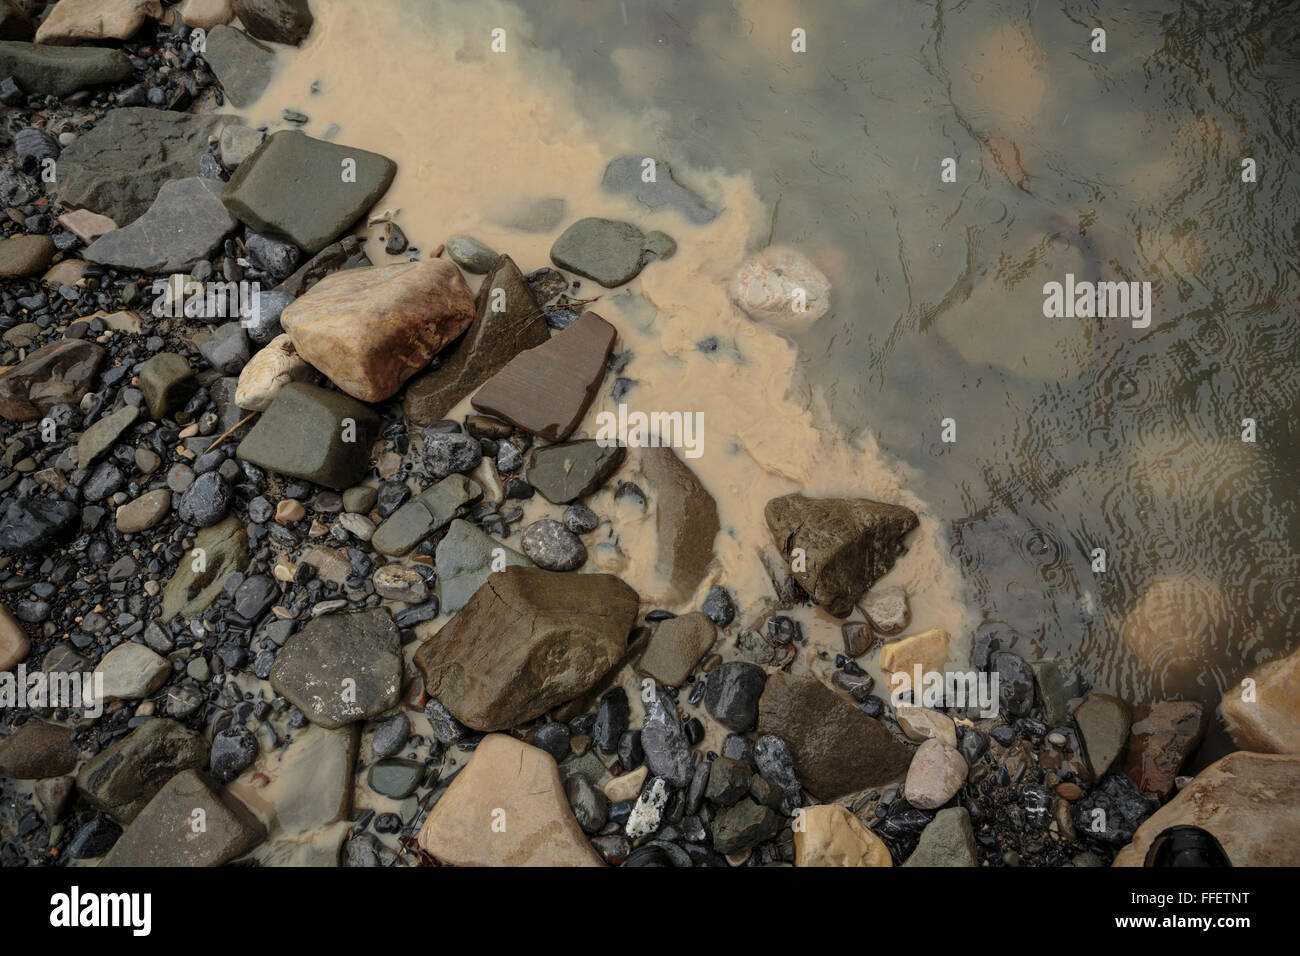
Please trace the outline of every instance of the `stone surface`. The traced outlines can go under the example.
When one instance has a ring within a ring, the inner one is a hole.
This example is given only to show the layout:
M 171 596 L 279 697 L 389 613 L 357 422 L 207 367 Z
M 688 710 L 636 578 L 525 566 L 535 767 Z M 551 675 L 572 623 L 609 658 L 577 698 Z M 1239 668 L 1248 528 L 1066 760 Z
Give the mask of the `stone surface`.
M 15 779 L 42 779 L 66 775 L 76 766 L 78 755 L 71 738 L 72 732 L 69 728 L 39 721 L 30 721 L 20 727 L 8 738 L 0 742 L 0 776 Z
M 50 12 L 37 31 L 36 43 L 51 45 L 74 45 L 84 41 L 129 39 L 149 21 L 162 19 L 163 8 L 159 0 L 60 0 L 50 8 Z
M 636 277 L 654 256 L 651 250 L 653 246 L 649 236 L 633 224 L 594 217 L 581 219 L 569 226 L 553 244 L 549 255 L 556 266 L 595 281 L 608 289 L 620 286 Z
M 719 213 L 703 197 L 678 183 L 673 175 L 670 165 L 665 161 L 639 155 L 624 155 L 615 158 L 607 165 L 602 181 L 602 188 L 609 192 L 628 195 L 651 212 L 667 208 L 679 211 L 689 222 L 700 225 L 714 221 Z M 652 181 L 646 182 L 647 172 L 653 172 Z
M 916 848 L 904 863 L 904 867 L 977 867 L 976 842 L 968 811 L 963 807 L 951 807 L 938 812 L 922 832 Z
M 50 237 L 43 235 L 19 235 L 8 239 L 0 240 L 0 278 L 23 278 L 42 274 L 47 270 L 56 250 Z
M 252 36 L 262 40 L 298 46 L 310 33 L 314 20 L 307 0 L 233 0 L 234 13 Z
M 733 854 L 740 853 L 774 836 L 779 830 L 783 822 L 782 818 L 770 808 L 758 804 L 751 799 L 745 798 L 717 813 L 713 818 L 710 825 L 714 849 L 723 854 Z
M 227 170 L 233 170 L 256 151 L 266 139 L 266 133 L 260 130 L 242 126 L 227 126 L 222 129 L 219 144 L 221 162 Z
M 289 639 L 279 653 L 270 676 L 272 687 L 299 708 L 312 723 L 331 729 L 380 714 L 399 703 L 402 684 L 402 652 L 397 628 L 387 609 L 376 609 L 330 615 L 311 621 Z
M 579 538 L 567 529 L 561 522 L 549 518 L 534 522 L 525 529 L 521 537 L 521 546 L 525 554 L 539 567 L 549 570 L 562 572 L 578 570 L 587 559 L 586 549 Z
M 183 867 L 220 866 L 248 852 L 265 838 L 265 828 L 248 808 L 197 771 L 189 769 L 173 777 L 139 814 L 106 856 L 102 865 L 110 867 Z M 204 831 L 196 833 L 192 824 L 195 809 L 203 810 Z
M 95 669 L 103 678 L 103 693 L 105 700 L 133 700 L 148 696 L 161 687 L 171 674 L 171 667 L 168 661 L 144 645 L 126 642 L 112 649 L 104 656 Z
M 222 184 L 218 181 L 195 176 L 163 183 L 151 207 L 133 222 L 99 238 L 83 253 L 90 262 L 157 275 L 189 271 L 198 261 L 210 259 L 221 247 L 223 241 L 239 224 L 220 201 Z
M 152 418 L 157 419 L 162 418 L 175 408 L 183 406 L 198 388 L 187 360 L 178 354 L 165 352 L 153 356 L 144 362 L 138 370 L 139 384 Z
M 923 674 L 930 672 L 942 672 L 946 664 L 949 646 L 949 635 L 939 628 L 913 634 L 888 643 L 881 647 L 878 659 L 881 669 L 888 674 L 903 673 L 914 681 L 915 669 L 919 665 Z
M 30 650 L 30 641 L 22 627 L 7 607 L 0 605 L 0 673 L 13 671 L 17 665 L 25 660 Z
M 85 469 L 109 452 L 118 440 L 135 422 L 139 416 L 141 410 L 136 406 L 127 405 L 101 418 L 84 431 L 77 443 L 78 468 Z
M 101 48 L 72 48 L 50 47 L 15 41 L 0 41 L 0 77 L 13 76 L 24 90 L 30 93 L 63 97 L 82 89 L 118 82 L 132 76 L 131 60 L 121 50 Z
M 1150 845 L 1161 832 L 1174 825 L 1193 825 L 1209 831 L 1217 839 L 1234 867 L 1257 866 L 1292 867 L 1300 865 L 1300 756 L 1237 752 L 1227 755 L 1200 772 L 1192 782 L 1136 829 L 1132 842 L 1118 853 L 1113 865 L 1142 867 Z
M 557 504 L 566 504 L 594 493 L 617 471 L 626 456 L 626 449 L 621 446 L 604 447 L 594 439 L 584 439 L 533 448 L 528 454 L 525 467 L 525 479 L 550 502 Z
M 164 520 L 171 511 L 172 494 L 169 489 L 163 488 L 148 492 L 138 498 L 119 507 L 115 515 L 115 523 L 118 530 L 124 533 L 134 533 L 146 530 L 155 526 Z
M 331 379 L 342 390 L 364 401 L 379 402 L 392 396 L 441 349 L 462 334 L 473 319 L 473 301 L 468 287 L 457 268 L 446 260 L 428 259 L 412 263 L 346 270 L 326 277 L 282 312 L 280 320 L 300 356 Z
M 539 313 L 538 304 L 515 263 L 507 256 L 495 257 L 476 299 L 474 320 L 461 339 L 440 352 L 438 367 L 411 380 L 404 396 L 406 415 L 419 424 L 427 424 L 444 418 L 452 408 L 495 375 L 522 351 L 541 345 L 549 339 L 549 330 Z
M 0 521 L 0 549 L 21 553 L 38 553 L 61 543 L 74 533 L 80 522 L 80 510 L 73 502 L 44 499 L 34 497 L 5 499 L 3 517 Z
M 1074 715 L 1087 756 L 1095 778 L 1100 779 L 1107 773 L 1128 742 L 1131 723 L 1131 714 L 1127 703 L 1117 697 L 1093 692 L 1078 707 Z
M 174 720 L 157 718 L 148 721 L 95 756 L 83 766 L 77 776 L 77 787 L 88 802 L 125 824 L 133 820 L 172 777 L 187 769 L 200 770 L 208 764 L 209 746 L 202 737 Z
M 702 612 L 692 612 L 660 622 L 656 625 L 644 652 L 637 665 L 637 671 L 667 686 L 677 687 L 682 685 L 703 656 L 712 646 L 716 638 L 716 626 Z
M 106 353 L 102 347 L 94 343 L 70 339 L 64 339 L 33 351 L 21 362 L 0 373 L 0 416 L 11 421 L 27 421 L 43 417 L 54 405 L 65 404 L 76 406 L 92 387 Z
M 317 377 L 317 373 L 296 351 L 289 335 L 281 334 L 255 353 L 243 367 L 239 374 L 235 398 L 236 405 L 242 409 L 263 411 L 267 409 L 284 386 L 292 382 L 312 383 Z
M 902 538 L 919 523 L 916 514 L 906 508 L 865 499 L 811 499 L 797 493 L 769 500 L 764 514 L 775 545 L 789 563 L 795 548 L 804 552 L 803 570 L 790 569 L 795 579 L 814 601 L 836 617 L 847 617 L 862 594 L 890 569 L 905 549 Z
M 744 661 L 731 661 L 719 665 L 708 673 L 704 703 L 711 716 L 725 727 L 737 733 L 744 733 L 752 729 L 757 721 L 760 701 L 766 684 L 767 674 L 760 666 Z
M 528 566 L 532 564 L 526 556 L 504 545 L 471 523 L 458 519 L 451 522 L 435 553 L 435 563 L 437 567 L 442 608 L 447 614 L 454 614 L 460 610 L 487 580 L 492 571 L 494 553 L 498 548 L 506 566 Z
M 905 799 L 915 807 L 928 810 L 940 808 L 953 797 L 965 781 L 968 768 L 966 761 L 959 751 L 938 739 L 928 739 L 918 748 L 908 769 L 903 790 Z
M 925 707 L 907 704 L 899 704 L 895 710 L 897 723 L 909 740 L 919 743 L 929 739 L 937 739 L 950 747 L 957 748 L 956 728 L 951 717 Z
M 482 498 L 482 488 L 476 482 L 461 474 L 451 475 L 427 489 L 414 500 L 402 505 L 374 532 L 371 542 L 376 551 L 394 557 L 405 555 L 431 534 L 462 515 Z
M 83 209 L 70 211 L 59 216 L 58 221 L 61 226 L 74 234 L 85 244 L 90 244 L 100 237 L 117 229 L 117 225 L 111 218 Z M 80 278 L 79 272 L 76 278 Z
M 181 19 L 188 26 L 210 31 L 217 26 L 230 23 L 235 18 L 231 0 L 184 0 L 180 8 Z
M 274 472 L 304 479 L 341 491 L 358 483 L 369 468 L 371 447 L 381 424 L 379 417 L 366 406 L 345 395 L 301 382 L 292 382 L 282 387 L 270 405 L 237 448 L 238 457 Z
M 1142 707 L 1135 713 L 1130 733 L 1125 771 L 1141 791 L 1164 799 L 1172 792 L 1182 764 L 1199 743 L 1204 733 L 1205 717 L 1203 705 L 1195 701 L 1157 701 Z
M 168 623 L 177 613 L 189 618 L 201 614 L 220 596 L 226 578 L 231 574 L 245 569 L 249 561 L 247 534 L 238 520 L 233 516 L 198 533 L 191 548 L 164 589 L 160 620 Z M 195 552 L 201 552 L 201 562 Z
M 394 162 L 379 154 L 317 140 L 295 130 L 283 130 L 272 134 L 254 154 L 240 164 L 223 190 L 223 201 L 237 218 L 260 233 L 290 240 L 309 254 L 317 254 L 360 219 L 388 189 L 397 170 Z M 345 161 L 355 161 L 355 181 L 344 181 L 341 172 Z
M 65 206 L 86 208 L 112 218 L 121 228 L 144 214 L 154 202 L 160 189 L 169 181 L 198 175 L 200 156 L 207 152 L 208 136 L 219 136 L 223 127 L 241 122 L 233 116 L 189 114 L 143 107 L 127 107 L 111 110 L 91 131 L 82 134 L 59 156 L 59 198 Z
M 587 311 L 574 323 L 542 344 L 520 353 L 483 385 L 471 400 L 477 410 L 504 420 L 549 441 L 566 440 L 583 418 L 605 374 L 605 364 L 617 336 L 615 328 L 594 312 Z
M 206 42 L 203 56 L 220 82 L 228 100 L 235 106 L 241 108 L 248 107 L 260 97 L 274 74 L 275 51 L 241 31 L 228 26 L 220 25 L 210 30 Z
M 621 659 L 639 605 L 636 593 L 616 577 L 600 574 L 569 575 L 523 567 L 511 567 L 492 575 L 460 612 L 416 652 L 415 662 L 425 674 L 425 687 L 463 723 L 476 730 L 489 731 L 517 726 L 593 688 Z
M 883 842 L 844 807 L 833 804 L 809 806 L 802 810 L 803 828 L 794 830 L 795 867 L 888 867 L 893 865 L 890 852 Z
M 1284 658 L 1260 665 L 1224 695 L 1221 705 L 1222 716 L 1235 742 L 1244 749 L 1268 753 L 1300 753 L 1300 648 Z M 1247 678 L 1250 682 L 1251 695 L 1247 695 Z
M 785 741 L 794 757 L 798 778 L 806 789 L 822 800 L 829 800 L 870 787 L 882 786 L 904 777 L 911 754 L 906 746 L 898 742 L 880 722 L 868 716 L 813 677 L 794 677 L 780 672 L 769 676 L 759 704 L 758 733 L 774 735 Z
M 640 485 L 649 497 L 649 506 L 654 515 L 655 536 L 655 570 L 661 584 L 653 599 L 679 604 L 690 599 L 704 579 L 714 558 L 714 541 L 720 529 L 716 501 L 691 470 L 670 447 L 640 449 L 638 467 L 643 480 Z
M 462 235 L 454 235 L 448 239 L 445 245 L 447 255 L 463 269 L 473 274 L 485 274 L 492 270 L 500 258 L 499 254 L 481 242 L 471 237 Z
M 420 847 L 440 860 L 459 866 L 563 867 L 602 865 L 573 814 L 554 759 L 545 752 L 506 735 L 492 734 L 482 739 L 470 760 L 430 812 L 418 837 Z M 497 824 L 504 814 L 505 827 Z

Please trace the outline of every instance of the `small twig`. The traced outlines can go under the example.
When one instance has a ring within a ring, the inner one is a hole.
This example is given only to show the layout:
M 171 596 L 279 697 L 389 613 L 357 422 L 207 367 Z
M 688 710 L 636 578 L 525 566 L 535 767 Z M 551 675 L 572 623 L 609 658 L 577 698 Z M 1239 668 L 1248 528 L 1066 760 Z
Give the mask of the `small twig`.
M 259 412 L 255 411 L 251 413 L 220 436 L 205 450 L 205 455 L 214 449 L 223 441 L 256 416 Z

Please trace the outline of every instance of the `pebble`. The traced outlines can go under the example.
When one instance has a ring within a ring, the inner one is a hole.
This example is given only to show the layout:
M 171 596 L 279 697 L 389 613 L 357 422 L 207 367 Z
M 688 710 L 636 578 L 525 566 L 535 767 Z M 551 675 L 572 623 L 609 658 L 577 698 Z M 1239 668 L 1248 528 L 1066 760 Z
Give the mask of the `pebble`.
M 540 567 L 554 571 L 575 571 L 587 561 L 587 550 L 576 535 L 559 522 L 552 519 L 543 519 L 530 525 L 522 535 L 521 546 L 524 554 Z

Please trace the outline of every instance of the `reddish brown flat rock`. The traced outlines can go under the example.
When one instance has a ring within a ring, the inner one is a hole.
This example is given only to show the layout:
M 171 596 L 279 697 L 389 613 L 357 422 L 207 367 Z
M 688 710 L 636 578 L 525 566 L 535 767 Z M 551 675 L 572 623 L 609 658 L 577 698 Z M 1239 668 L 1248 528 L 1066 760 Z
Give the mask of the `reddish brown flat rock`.
M 485 384 L 472 399 L 473 406 L 479 411 L 510 422 L 522 429 L 550 441 L 564 441 L 577 427 L 592 401 L 605 373 L 605 365 L 617 336 L 616 329 L 596 313 L 586 311 L 577 321 L 539 346 L 520 353 Z

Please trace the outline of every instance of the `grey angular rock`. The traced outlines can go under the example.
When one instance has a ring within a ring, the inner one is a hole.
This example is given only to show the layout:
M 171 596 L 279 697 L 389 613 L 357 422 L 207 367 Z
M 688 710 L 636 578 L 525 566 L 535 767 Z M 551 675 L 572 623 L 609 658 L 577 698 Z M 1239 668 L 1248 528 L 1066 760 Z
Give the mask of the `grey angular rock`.
M 208 765 L 209 747 L 202 737 L 174 720 L 157 718 L 148 721 L 95 756 L 83 766 L 76 778 L 77 786 L 85 800 L 125 824 L 133 820 L 174 775 L 188 769 L 201 769 Z
M 402 652 L 397 628 L 388 610 L 378 608 L 317 618 L 292 636 L 279 653 L 270 678 L 273 688 L 297 706 L 314 724 L 332 729 L 382 713 L 399 703 L 402 684 Z
M 652 700 L 646 706 L 646 713 L 641 732 L 641 742 L 645 755 L 645 762 L 651 772 L 664 778 L 675 787 L 685 787 L 689 784 L 692 774 L 691 748 L 673 698 L 661 688 L 657 688 Z
M 305 479 L 341 491 L 358 483 L 370 466 L 370 449 L 381 424 L 379 417 L 367 406 L 346 395 L 300 382 L 290 382 L 279 391 L 272 403 L 237 449 L 239 458 L 277 473 Z
M 85 259 L 99 264 L 153 274 L 188 272 L 198 261 L 210 259 L 239 224 L 220 201 L 222 182 L 196 176 L 167 182 L 161 186 L 153 203 L 145 213 L 130 223 L 99 238 L 84 251 Z
M 262 233 L 288 239 L 312 255 L 320 252 L 366 213 L 388 189 L 396 172 L 396 165 L 384 156 L 364 150 L 323 142 L 292 129 L 273 133 L 254 154 L 242 162 L 223 189 L 223 200 L 230 211 L 241 221 Z M 340 175 L 345 163 L 355 163 L 355 182 Z
M 968 812 L 964 807 L 952 807 L 940 810 L 922 832 L 916 848 L 902 865 L 906 867 L 975 867 L 977 863 L 975 836 Z
M 499 549 L 505 566 L 531 566 L 532 562 L 524 555 L 506 546 L 470 522 L 458 519 L 451 522 L 444 537 L 439 541 L 435 554 L 442 607 L 447 614 L 456 614 L 486 581 L 493 570 L 494 553 Z
M 531 450 L 526 460 L 525 479 L 548 500 L 556 504 L 566 504 L 594 493 L 616 472 L 626 457 L 626 449 L 620 445 L 604 446 L 595 439 L 584 439 L 538 447 Z
M 219 25 L 208 31 L 203 56 L 221 84 L 226 96 L 233 105 L 240 108 L 248 107 L 259 98 L 272 78 L 275 61 L 275 52 L 246 33 L 225 25 Z
M 624 284 L 636 277 L 653 257 L 646 234 L 633 224 L 592 217 L 579 220 L 568 227 L 554 243 L 550 252 L 551 259 L 558 267 L 590 279 L 607 288 L 613 288 Z
M 402 505 L 375 530 L 371 543 L 377 552 L 394 557 L 405 555 L 431 534 L 463 514 L 482 498 L 482 487 L 464 475 L 455 474 L 448 477 L 427 489 L 414 500 Z

